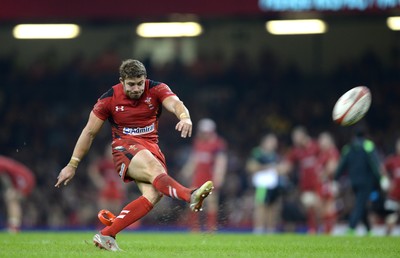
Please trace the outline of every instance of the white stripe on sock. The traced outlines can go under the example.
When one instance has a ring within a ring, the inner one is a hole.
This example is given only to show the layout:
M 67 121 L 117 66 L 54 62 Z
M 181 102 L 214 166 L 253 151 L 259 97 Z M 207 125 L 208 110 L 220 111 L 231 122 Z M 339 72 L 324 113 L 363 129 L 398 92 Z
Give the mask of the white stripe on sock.
M 177 191 L 174 187 L 173 189 L 173 194 L 176 199 L 180 199 L 179 198 L 177 195 Z
M 180 198 L 178 197 L 176 188 L 174 188 L 170 186 L 168 186 L 169 188 L 169 196 L 176 199 L 180 200 Z
M 172 192 L 172 187 L 170 186 L 168 186 L 169 190 L 169 196 L 172 197 L 173 197 Z
M 124 219 L 123 218 L 131 211 L 129 210 L 122 210 L 120 214 L 120 216 L 119 214 L 116 218 Z

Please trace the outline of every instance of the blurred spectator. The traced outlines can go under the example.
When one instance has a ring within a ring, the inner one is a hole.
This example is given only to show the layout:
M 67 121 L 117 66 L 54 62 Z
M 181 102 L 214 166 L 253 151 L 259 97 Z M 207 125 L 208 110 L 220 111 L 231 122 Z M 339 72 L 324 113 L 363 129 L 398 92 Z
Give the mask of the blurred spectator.
M 354 204 L 349 219 L 349 226 L 348 235 L 354 235 L 356 227 L 360 221 L 364 224 L 367 232 L 369 233 L 371 229 L 371 224 L 369 220 L 369 210 L 368 205 L 372 193 L 380 189 L 380 169 L 381 165 L 377 153 L 375 145 L 373 142 L 365 137 L 365 129 L 360 127 L 355 129 L 354 136 L 352 140 L 348 144 L 343 147 L 340 159 L 340 161 L 335 174 L 335 179 L 338 179 L 347 172 L 348 178 L 350 181 L 355 198 Z
M 279 220 L 281 202 L 280 183 L 278 167 L 278 163 L 280 162 L 280 156 L 277 151 L 278 145 L 278 139 L 276 135 L 271 133 L 263 137 L 259 145 L 253 149 L 250 156 L 247 161 L 246 166 L 246 171 L 252 175 L 252 183 L 255 189 L 253 226 L 253 232 L 257 234 L 266 233 L 272 233 L 276 231 Z
M 199 188 L 205 181 L 212 180 L 214 183 L 214 190 L 212 195 L 208 197 L 207 201 L 205 203 L 206 207 L 206 227 L 208 231 L 214 231 L 218 229 L 218 221 L 219 193 L 224 183 L 228 159 L 226 150 L 227 146 L 225 140 L 217 134 L 216 122 L 208 118 L 203 118 L 198 123 L 197 130 L 191 154 L 187 162 L 182 170 L 185 178 L 192 178 L 192 183 L 191 184 L 192 188 Z M 200 227 L 201 213 L 195 213 L 191 212 L 189 215 L 189 225 L 193 231 L 197 231 L 201 229 Z
M 4 198 L 6 206 L 7 212 L 7 227 L 9 232 L 14 233 L 18 232 L 21 228 L 23 216 L 25 213 L 22 208 L 22 203 L 24 199 L 31 194 L 35 186 L 35 177 L 33 172 L 27 167 L 21 163 L 13 159 L 4 156 L 0 156 L 0 182 L 3 189 L 4 186 Z

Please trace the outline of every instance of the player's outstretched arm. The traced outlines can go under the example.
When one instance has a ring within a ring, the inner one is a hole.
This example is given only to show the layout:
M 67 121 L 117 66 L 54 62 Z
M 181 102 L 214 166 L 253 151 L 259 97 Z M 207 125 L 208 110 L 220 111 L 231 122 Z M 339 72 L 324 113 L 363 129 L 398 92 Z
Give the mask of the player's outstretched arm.
M 179 120 L 175 128 L 177 131 L 181 132 L 181 136 L 182 138 L 191 137 L 192 133 L 192 122 L 190 118 L 190 115 L 188 110 L 181 100 L 176 96 L 170 96 L 165 99 L 162 103 L 165 108 L 172 113 L 176 115 L 176 116 Z
M 74 176 L 79 163 L 89 150 L 93 141 L 93 140 L 101 128 L 104 123 L 104 121 L 100 119 L 91 111 L 88 121 L 86 125 L 82 131 L 80 137 L 79 137 L 74 149 L 73 154 L 69 163 L 62 169 L 57 178 L 58 180 L 54 187 L 60 187 L 62 184 L 67 185 Z

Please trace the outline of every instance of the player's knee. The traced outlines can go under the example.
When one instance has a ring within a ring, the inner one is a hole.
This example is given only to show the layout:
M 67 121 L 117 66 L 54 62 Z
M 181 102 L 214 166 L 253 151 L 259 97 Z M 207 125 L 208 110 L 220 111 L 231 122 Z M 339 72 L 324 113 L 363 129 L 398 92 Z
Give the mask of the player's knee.
M 157 161 L 159 160 L 152 160 L 148 165 L 148 171 L 153 178 L 153 179 L 159 175 L 163 173 L 166 173 L 165 168 Z
M 392 213 L 390 214 L 386 217 L 385 222 L 388 224 L 392 224 L 392 225 L 396 224 L 397 221 L 399 216 L 398 215 L 397 213 Z
M 155 173 L 162 174 L 160 173 L 165 173 L 165 169 L 160 163 L 158 160 L 156 160 L 152 163 L 154 164 L 151 164 L 151 169 L 155 171 Z
M 147 190 L 143 192 L 143 196 L 150 202 L 154 205 L 158 203 L 161 199 L 163 195 L 161 193 L 154 189 L 150 190 Z
M 127 172 L 128 176 L 136 180 L 146 182 L 152 182 L 159 174 L 166 173 L 165 169 L 162 165 L 150 152 L 146 150 L 147 151 L 142 151 L 132 159 Z
M 316 206 L 318 203 L 318 197 L 315 193 L 307 191 L 302 193 L 300 198 L 301 200 L 301 202 L 305 208 L 310 208 Z
M 20 194 L 16 189 L 12 188 L 8 188 L 5 192 L 5 201 L 8 202 L 12 202 L 19 201 L 21 199 L 21 195 Z

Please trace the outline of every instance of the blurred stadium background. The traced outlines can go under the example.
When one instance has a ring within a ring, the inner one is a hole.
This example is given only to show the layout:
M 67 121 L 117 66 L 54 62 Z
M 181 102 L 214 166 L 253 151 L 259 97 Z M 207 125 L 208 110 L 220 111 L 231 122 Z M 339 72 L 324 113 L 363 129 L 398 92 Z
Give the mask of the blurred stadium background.
M 1 154 L 15 158 L 32 168 L 37 178 L 37 188 L 24 204 L 24 228 L 88 228 L 97 226 L 96 189 L 87 174 L 87 165 L 100 154 L 110 140 L 109 130 L 104 129 L 96 139 L 90 153 L 82 163 L 73 182 L 67 188 L 59 189 L 53 188 L 59 171 L 69 160 L 75 141 L 86 121 L 88 113 L 99 96 L 118 81 L 118 68 L 121 60 L 129 58 L 139 59 L 147 65 L 149 77 L 167 83 L 190 108 L 194 123 L 203 117 L 211 117 L 217 122 L 219 131 L 229 142 L 229 169 L 222 195 L 220 223 L 222 227 L 246 230 L 251 228 L 252 189 L 243 166 L 251 148 L 258 144 L 260 137 L 270 131 L 279 134 L 282 153 L 290 144 L 290 131 L 293 126 L 301 124 L 308 128 L 313 137 L 323 131 L 332 131 L 339 148 L 348 140 L 350 129 L 339 127 L 331 122 L 331 110 L 337 98 L 348 89 L 358 85 L 366 85 L 371 89 L 373 98 L 371 108 L 363 123 L 368 126 L 371 138 L 376 142 L 383 157 L 392 152 L 394 139 L 399 136 L 400 120 L 400 33 L 387 27 L 387 17 L 400 15 L 399 1 L 362 1 L 350 0 L 334 1 L 230 0 L 210 1 L 159 0 L 143 1 L 59 1 L 41 0 L 28 2 L 20 0 L 4 0 L 0 9 L 0 138 Z M 174 130 L 175 118 L 165 113 L 160 122 L 160 143 L 169 163 L 169 173 L 179 178 L 178 173 L 185 159 L 191 140 L 181 140 Z M 13 33 L 16 24 L 69 23 L 79 25 L 80 31 L 77 37 L 69 39 L 17 39 Z M 201 35 L 193 37 L 143 37 L 138 35 L 136 29 L 142 22 L 198 22 L 202 27 Z M 323 19 L 328 29 L 324 32 L 315 34 L 293 35 L 275 35 L 266 30 L 266 22 L 273 19 Z M 182 227 L 182 205 L 165 198 L 150 216 L 145 218 L 141 225 L 158 228 Z M 5 208 L 1 200 L 0 226 L 5 226 Z M 138 196 L 138 191 L 134 185 L 129 185 L 129 197 Z M 345 212 L 340 221 L 347 219 Z M 175 208 L 168 209 L 172 201 Z

